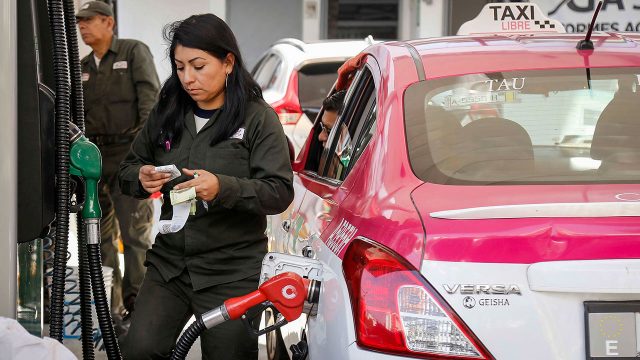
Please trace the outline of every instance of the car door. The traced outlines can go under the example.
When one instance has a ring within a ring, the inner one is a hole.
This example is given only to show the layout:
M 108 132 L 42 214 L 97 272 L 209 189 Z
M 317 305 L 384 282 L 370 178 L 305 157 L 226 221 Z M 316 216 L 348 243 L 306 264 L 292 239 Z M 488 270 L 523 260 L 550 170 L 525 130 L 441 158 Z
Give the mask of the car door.
M 369 138 L 368 134 L 374 123 L 370 120 L 375 117 L 375 86 L 370 67 L 366 67 L 358 72 L 346 95 L 342 113 L 330 133 L 326 144 L 321 144 L 318 139 L 320 128 L 319 122 L 322 115 L 321 111 L 312 130 L 305 169 L 296 175 L 296 191 L 304 190 L 304 195 L 296 198 L 301 202 L 298 206 L 294 205 L 288 225 L 289 231 L 284 248 L 288 254 L 301 255 L 304 247 L 309 246 L 312 239 L 319 239 L 320 234 L 331 224 L 336 209 L 340 203 L 348 194 L 348 189 L 340 186 L 355 163 L 357 158 L 364 148 L 364 140 Z M 315 153 L 311 151 L 314 147 L 319 148 Z
M 339 212 L 340 203 L 349 195 L 349 190 L 341 186 L 358 160 L 375 130 L 377 110 L 377 96 L 374 75 L 379 77 L 379 69 L 372 58 L 369 64 L 359 70 L 347 92 L 342 114 L 337 120 L 329 135 L 326 144 L 322 144 L 318 139 L 321 128 L 319 123 L 324 110 L 321 110 L 310 134 L 302 158 L 306 159 L 303 170 L 295 174 L 294 185 L 296 193 L 289 217 L 283 220 L 282 229 L 276 247 L 278 251 L 299 256 L 304 255 L 314 257 L 314 249 L 323 245 L 322 239 L 335 228 L 333 219 Z M 298 342 L 307 322 L 307 317 L 304 313 L 297 321 L 280 328 L 285 349 Z M 330 259 L 318 257 L 323 263 L 324 268 L 328 269 Z M 326 294 L 331 292 L 326 289 L 322 292 Z M 334 273 L 334 268 L 326 273 Z M 313 251 L 302 251 L 306 248 Z

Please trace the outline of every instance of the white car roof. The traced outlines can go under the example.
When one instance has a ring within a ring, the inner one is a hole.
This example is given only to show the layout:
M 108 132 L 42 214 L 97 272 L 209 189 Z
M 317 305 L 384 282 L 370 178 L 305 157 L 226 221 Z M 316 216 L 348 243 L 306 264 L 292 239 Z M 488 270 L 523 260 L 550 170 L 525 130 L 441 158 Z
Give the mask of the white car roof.
M 300 40 L 292 38 L 288 38 L 282 39 L 274 43 L 265 53 L 274 53 L 279 55 L 283 62 L 283 65 L 279 72 L 287 75 L 279 77 L 274 86 L 262 92 L 264 97 L 269 103 L 282 97 L 285 92 L 289 77 L 288 74 L 305 64 L 311 63 L 335 61 L 344 61 L 356 55 L 370 45 L 378 42 L 369 37 L 362 40 L 324 40 L 306 43 Z
M 293 39 L 282 39 L 274 44 L 273 49 L 283 54 L 287 59 L 291 63 L 295 66 L 308 60 L 327 60 L 339 58 L 349 58 L 354 56 L 373 43 L 371 40 L 327 40 L 315 42 L 305 43 L 299 40 Z

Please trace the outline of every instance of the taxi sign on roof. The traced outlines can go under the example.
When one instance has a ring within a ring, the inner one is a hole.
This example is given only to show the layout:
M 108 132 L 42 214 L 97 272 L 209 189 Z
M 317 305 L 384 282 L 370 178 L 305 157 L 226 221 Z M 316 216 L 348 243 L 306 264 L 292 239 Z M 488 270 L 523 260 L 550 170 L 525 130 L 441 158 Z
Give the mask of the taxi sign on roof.
M 482 35 L 515 34 L 552 33 L 565 33 L 565 29 L 559 21 L 548 18 L 535 3 L 487 3 L 475 18 L 463 24 L 458 31 L 457 35 Z

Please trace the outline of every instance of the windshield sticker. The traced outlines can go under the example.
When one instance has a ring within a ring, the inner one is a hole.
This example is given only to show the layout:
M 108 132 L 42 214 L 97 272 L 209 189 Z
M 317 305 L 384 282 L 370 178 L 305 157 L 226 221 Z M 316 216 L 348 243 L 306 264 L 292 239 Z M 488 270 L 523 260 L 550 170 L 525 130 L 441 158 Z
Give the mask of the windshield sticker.
M 525 78 L 513 78 L 509 80 L 505 79 L 500 81 L 498 80 L 488 80 L 484 81 L 488 86 L 488 91 L 492 92 L 495 91 L 521 90 L 525 84 Z
M 347 219 L 342 219 L 341 223 L 336 227 L 327 240 L 327 246 L 331 251 L 337 255 L 339 255 L 342 250 L 349 242 L 353 237 L 357 231 L 357 228 L 346 220 Z
M 482 93 L 459 95 L 449 95 L 445 97 L 442 106 L 446 108 L 456 108 L 467 107 L 473 104 L 483 104 L 506 103 L 512 103 L 517 101 L 517 92 L 513 91 L 507 91 L 503 92 Z

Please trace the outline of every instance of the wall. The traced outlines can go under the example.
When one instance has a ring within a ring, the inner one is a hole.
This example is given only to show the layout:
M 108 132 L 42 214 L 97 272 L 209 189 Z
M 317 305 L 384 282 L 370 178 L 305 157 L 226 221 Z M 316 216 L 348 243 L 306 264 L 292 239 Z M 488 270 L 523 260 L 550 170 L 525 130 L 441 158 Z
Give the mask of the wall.
M 437 37 L 445 35 L 445 28 L 446 24 L 445 19 L 447 15 L 446 8 L 447 10 L 447 1 L 443 0 L 418 0 L 418 6 L 419 18 L 417 38 L 432 37 Z
M 251 70 L 256 63 L 260 55 L 267 50 L 270 45 L 281 38 L 291 37 L 300 39 L 302 35 L 302 16 L 303 0 L 234 0 L 227 3 L 227 20 L 237 39 L 247 69 Z
M 194 14 L 211 12 L 228 21 L 233 30 L 239 34 L 238 39 L 249 70 L 259 55 L 277 38 L 288 36 L 300 38 L 307 42 L 324 38 L 324 15 L 326 4 L 326 0 L 289 0 L 284 5 L 276 0 L 269 1 L 229 0 L 190 0 L 186 1 L 164 0 L 118 0 L 118 15 L 117 24 L 120 37 L 137 39 L 146 43 L 152 51 L 160 79 L 164 81 L 170 72 L 170 66 L 166 58 L 166 45 L 162 38 L 162 27 L 169 22 L 183 19 Z M 445 34 L 447 0 L 400 0 L 400 32 L 403 39 L 441 36 Z M 82 57 L 92 50 L 80 41 L 80 51 Z M 236 12 L 230 14 L 232 8 L 237 9 L 248 8 L 241 15 Z M 75 0 L 77 7 L 89 0 Z M 247 28 L 246 24 L 255 24 L 259 31 L 252 28 Z M 287 9 L 286 16 L 281 16 L 284 12 L 277 9 Z M 299 16 L 290 16 L 292 10 Z
M 161 83 L 169 76 L 171 69 L 166 52 L 167 45 L 162 38 L 162 30 L 165 25 L 171 22 L 184 19 L 194 14 L 213 13 L 222 18 L 226 19 L 226 11 L 225 0 L 190 0 L 186 1 L 164 0 L 118 0 L 118 19 L 116 19 L 119 37 L 136 39 L 142 41 L 150 47 Z
M 545 14 L 551 18 L 560 21 L 563 25 L 568 33 L 586 33 L 590 23 L 598 1 L 571 1 L 571 2 L 556 0 L 535 0 Z M 595 23 L 595 31 L 619 31 L 640 32 L 640 3 L 636 0 L 617 0 L 615 1 L 604 1 L 603 5 Z
M 302 41 L 310 41 L 319 40 L 322 36 L 322 23 L 324 7 L 323 1 L 319 0 L 303 0 L 302 9 Z

